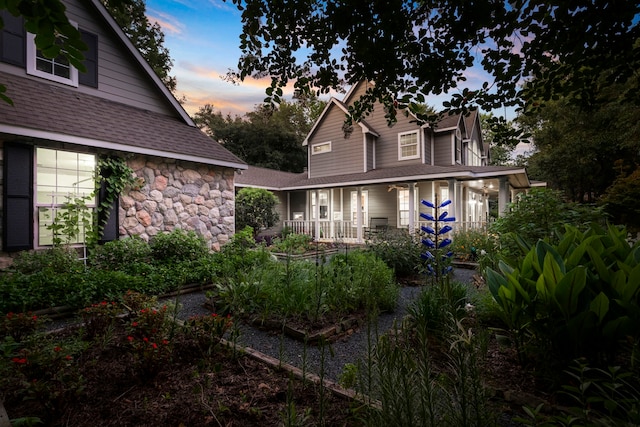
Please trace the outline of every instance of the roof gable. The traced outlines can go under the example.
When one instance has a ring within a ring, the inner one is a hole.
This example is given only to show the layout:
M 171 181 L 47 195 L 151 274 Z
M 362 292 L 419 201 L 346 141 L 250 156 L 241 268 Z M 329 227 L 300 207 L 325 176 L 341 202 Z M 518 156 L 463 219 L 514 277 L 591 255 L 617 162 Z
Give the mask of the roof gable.
M 131 56 L 132 60 L 138 65 L 143 72 L 145 77 L 152 82 L 154 86 L 162 95 L 178 116 L 186 123 L 191 126 L 195 126 L 193 121 L 175 97 L 164 84 L 138 50 L 129 39 L 102 3 L 98 0 L 89 0 L 89 4 L 95 9 L 103 21 L 103 25 L 114 34 Z

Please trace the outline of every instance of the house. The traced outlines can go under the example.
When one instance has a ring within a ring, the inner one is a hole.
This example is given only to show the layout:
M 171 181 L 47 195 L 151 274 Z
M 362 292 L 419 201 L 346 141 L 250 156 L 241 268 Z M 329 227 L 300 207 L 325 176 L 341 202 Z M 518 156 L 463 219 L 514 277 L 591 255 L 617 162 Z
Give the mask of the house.
M 251 167 L 237 175 L 235 188 L 260 187 L 273 191 L 281 200 L 281 227 L 287 227 L 293 231 L 311 234 L 317 238 L 346 239 L 362 242 L 369 231 L 382 228 L 405 228 L 412 233 L 421 226 L 420 212 L 433 213 L 419 201 L 441 202 L 450 199 L 449 213 L 457 218 L 456 227 L 464 229 L 484 226 L 489 219 L 490 205 L 502 213 L 518 191 L 524 191 L 531 186 L 525 169 L 519 167 L 487 166 L 488 148 L 483 142 L 478 111 L 466 115 L 452 115 L 444 117 L 434 126 L 417 124 L 415 118 L 399 115 L 395 126 L 388 126 L 382 105 L 377 105 L 371 113 L 345 132 L 344 125 L 348 107 L 364 93 L 370 83 L 362 82 L 350 89 L 343 101 L 331 99 L 303 143 L 308 149 L 308 168 L 303 174 L 292 174 Z
M 67 16 L 78 29 L 89 48 L 85 55 L 86 72 L 80 72 L 61 58 L 48 59 L 35 49 L 32 34 L 25 32 L 22 19 L 1 11 L 4 27 L 0 32 L 0 79 L 14 105 L 0 102 L 0 144 L 4 177 L 0 183 L 2 256 L 21 250 L 48 247 L 52 242 L 52 234 L 48 227 L 66 198 L 86 196 L 94 189 L 96 164 L 104 156 L 122 157 L 142 180 L 141 186 L 121 195 L 117 208 L 113 209 L 104 234 L 105 241 L 135 235 L 148 239 L 156 234 L 179 228 L 194 231 L 205 239 L 209 247 L 216 249 L 234 233 L 234 172 L 246 168 L 246 164 L 200 131 L 179 103 L 163 84 L 98 0 L 64 0 Z M 101 200 L 88 201 L 89 206 L 96 206 Z

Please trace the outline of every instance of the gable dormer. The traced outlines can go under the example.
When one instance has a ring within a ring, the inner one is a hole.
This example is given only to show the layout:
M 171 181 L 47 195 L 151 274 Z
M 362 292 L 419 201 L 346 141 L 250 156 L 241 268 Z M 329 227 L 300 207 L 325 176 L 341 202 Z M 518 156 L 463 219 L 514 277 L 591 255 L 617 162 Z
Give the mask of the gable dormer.
M 78 91 L 135 107 L 179 118 L 193 125 L 188 115 L 169 91 L 98 0 L 88 0 L 81 2 L 70 0 L 61 0 L 66 8 L 66 13 L 71 23 L 77 27 L 88 50 L 83 53 L 86 72 L 79 72 L 62 57 L 50 59 L 43 56 L 35 47 L 33 35 L 25 31 L 22 17 L 13 17 L 7 10 L 0 11 L 5 26 L 0 31 L 0 71 L 31 78 L 57 86 L 73 88 Z

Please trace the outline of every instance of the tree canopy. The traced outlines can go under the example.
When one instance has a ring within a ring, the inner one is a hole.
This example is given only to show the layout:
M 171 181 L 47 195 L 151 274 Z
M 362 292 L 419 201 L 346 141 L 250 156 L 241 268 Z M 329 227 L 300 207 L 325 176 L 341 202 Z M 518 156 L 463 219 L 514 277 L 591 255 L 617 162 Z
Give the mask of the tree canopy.
M 244 118 L 238 117 L 224 116 L 211 105 L 205 105 L 195 114 L 194 122 L 210 136 L 221 143 L 230 151 L 251 165 L 290 172 L 301 172 L 307 163 L 306 151 L 301 144 L 327 103 L 311 96 L 311 98 L 298 99 L 294 102 L 283 101 L 275 108 L 259 104 L 253 111 L 246 114 Z
M 243 31 L 240 42 L 242 53 L 235 78 L 269 77 L 273 80 L 266 93 L 269 101 L 278 102 L 285 84 L 293 81 L 297 90 L 322 93 L 363 80 L 376 83 L 360 101 L 352 106 L 351 112 L 356 119 L 369 110 L 376 99 L 387 106 L 387 119 L 392 123 L 400 110 L 412 109 L 432 94 L 450 93 L 452 99 L 444 105 L 453 112 L 480 106 L 487 110 L 508 106 L 530 106 L 562 96 L 581 106 L 597 103 L 598 81 L 605 75 L 607 82 L 624 82 L 635 76 L 640 65 L 639 25 L 640 5 L 627 0 L 514 0 L 510 1 L 482 0 L 399 0 L 366 2 L 358 0 L 285 2 L 268 0 L 231 0 L 242 12 Z M 465 87 L 465 81 L 473 66 L 480 66 L 487 74 L 487 79 L 478 89 Z M 635 103 L 640 99 L 638 83 L 637 78 L 621 97 Z
M 169 75 L 173 62 L 170 56 L 169 50 L 164 46 L 164 34 L 159 24 L 150 22 L 146 15 L 146 0 L 100 0 L 114 18 L 118 24 L 154 70 L 156 73 L 171 92 L 175 91 L 177 82 L 175 77 Z
M 582 202 L 595 202 L 619 176 L 634 170 L 640 162 L 640 107 L 617 102 L 610 102 L 588 111 L 582 110 L 563 98 L 549 103 L 531 114 L 519 116 L 518 122 L 532 133 L 536 151 L 528 160 L 529 173 L 533 178 L 546 181 L 550 187 L 561 190 L 570 200 Z

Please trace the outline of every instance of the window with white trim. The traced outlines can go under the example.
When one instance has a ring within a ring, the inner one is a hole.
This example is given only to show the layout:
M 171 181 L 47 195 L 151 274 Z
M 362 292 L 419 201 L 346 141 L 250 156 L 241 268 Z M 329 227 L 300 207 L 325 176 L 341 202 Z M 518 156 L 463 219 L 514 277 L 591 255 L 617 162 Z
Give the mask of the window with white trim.
M 397 190 L 398 196 L 398 227 L 408 227 L 409 223 L 409 188 L 402 188 Z M 418 190 L 416 187 L 414 190 L 414 220 L 416 221 L 419 216 L 418 209 L 419 211 L 418 196 Z
M 53 244 L 53 231 L 49 229 L 57 215 L 66 213 L 62 206 L 70 201 L 93 195 L 85 204 L 90 211 L 96 208 L 96 201 L 94 193 L 95 187 L 95 169 L 97 160 L 95 155 L 43 148 L 36 148 L 36 180 L 35 184 L 36 192 L 38 246 L 44 246 Z M 85 231 L 83 226 L 79 223 L 79 235 L 69 243 L 80 243 L 85 241 Z
M 418 131 L 411 131 L 398 134 L 398 160 L 405 160 L 418 158 L 420 157 L 419 144 L 419 136 Z
M 462 138 L 461 133 L 459 129 L 457 129 L 455 135 L 455 162 L 459 164 L 462 164 Z
M 319 207 L 319 220 L 328 220 L 329 204 L 329 195 L 327 191 L 318 191 Z M 316 193 L 315 191 L 311 193 L 311 219 L 314 220 L 316 219 Z
M 327 141 L 329 142 L 318 143 L 311 146 L 311 154 L 313 155 L 330 152 L 332 151 L 332 148 L 331 141 Z
M 70 64 L 68 60 L 62 54 L 55 58 L 47 58 L 36 48 L 35 41 L 35 35 L 27 32 L 27 41 L 26 70 L 28 74 L 76 87 L 78 86 L 78 70 Z M 71 24 L 77 27 L 77 24 L 72 22 Z

